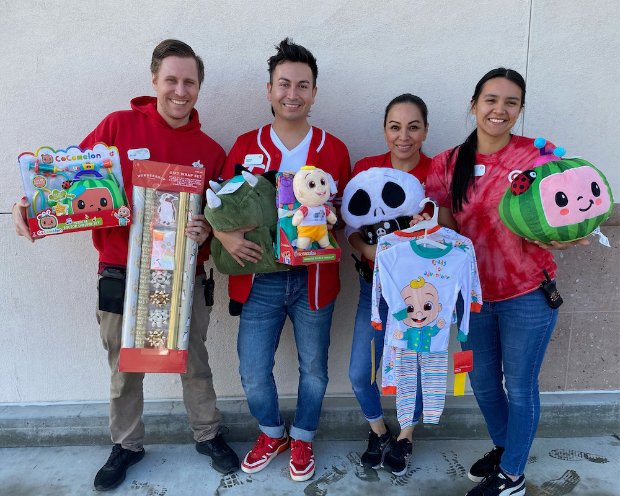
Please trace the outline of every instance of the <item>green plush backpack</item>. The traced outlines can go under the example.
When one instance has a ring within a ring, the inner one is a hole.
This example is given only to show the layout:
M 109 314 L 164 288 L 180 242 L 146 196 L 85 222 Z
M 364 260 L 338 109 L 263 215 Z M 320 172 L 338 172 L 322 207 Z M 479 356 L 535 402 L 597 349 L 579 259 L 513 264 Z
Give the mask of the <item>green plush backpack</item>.
M 219 240 L 214 237 L 211 243 L 211 251 L 214 262 L 218 270 L 225 274 L 234 275 L 273 272 L 288 268 L 276 262 L 274 254 L 274 241 L 276 233 L 277 213 L 275 198 L 275 188 L 268 179 L 259 175 L 255 176 L 246 171 L 221 184 L 210 182 L 210 187 L 207 191 L 207 205 L 205 209 L 205 216 L 214 229 L 221 231 L 232 231 L 248 227 L 254 227 L 254 229 L 245 233 L 245 238 L 261 246 L 264 254 L 258 263 L 244 262 L 244 267 L 239 265 L 224 248 Z
M 537 138 L 533 144 L 540 149 L 541 155 L 534 163 L 534 167 L 523 172 L 516 171 L 511 183 L 501 200 L 498 207 L 501 220 L 513 232 L 522 237 L 547 243 L 551 241 L 567 242 L 579 239 L 589 235 L 610 216 L 613 209 L 613 196 L 607 180 L 601 171 L 583 158 L 562 158 L 565 152 L 563 148 L 556 148 L 552 154 L 545 150 L 546 141 L 542 138 Z

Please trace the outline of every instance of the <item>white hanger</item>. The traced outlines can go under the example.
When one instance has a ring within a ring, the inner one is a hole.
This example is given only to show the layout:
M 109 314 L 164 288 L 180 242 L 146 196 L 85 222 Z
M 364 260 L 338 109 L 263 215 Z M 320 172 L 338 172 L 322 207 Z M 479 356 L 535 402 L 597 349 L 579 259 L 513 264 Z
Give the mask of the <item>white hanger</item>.
M 416 224 L 412 226 L 414 231 L 423 230 L 428 230 L 433 228 L 438 225 L 438 214 L 439 208 L 436 202 L 430 198 L 426 196 L 419 204 L 422 210 L 427 203 L 433 203 L 433 214 L 431 219 L 421 221 Z
M 438 226 L 438 214 L 439 208 L 436 202 L 427 196 L 420 202 L 419 206 L 422 208 L 429 202 L 433 204 L 433 214 L 431 219 L 422 221 L 409 228 L 412 231 L 419 231 L 424 230 L 424 236 L 416 239 L 416 243 L 419 245 L 431 246 L 440 249 L 445 249 L 447 246 L 439 242 L 428 237 L 428 230 L 432 229 Z

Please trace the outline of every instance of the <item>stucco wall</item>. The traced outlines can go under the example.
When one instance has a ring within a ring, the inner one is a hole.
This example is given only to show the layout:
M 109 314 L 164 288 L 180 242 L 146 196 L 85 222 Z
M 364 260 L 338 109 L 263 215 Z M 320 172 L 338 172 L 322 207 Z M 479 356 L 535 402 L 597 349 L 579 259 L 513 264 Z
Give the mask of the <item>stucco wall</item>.
M 348 146 L 353 160 L 383 151 L 382 116 L 385 105 L 393 96 L 409 90 L 425 98 L 430 110 L 430 133 L 424 149 L 432 155 L 461 141 L 473 127 L 467 105 L 477 79 L 490 68 L 502 65 L 521 70 L 528 80 L 527 108 L 515 131 L 531 136 L 543 135 L 596 163 L 608 177 L 616 198 L 620 197 L 620 170 L 617 166 L 620 103 L 615 96 L 620 78 L 618 25 L 620 10 L 615 0 L 600 0 L 586 4 L 573 0 L 490 0 L 478 2 L 394 1 L 386 3 L 318 0 L 303 9 L 298 2 L 237 2 L 133 2 L 85 0 L 81 2 L 33 0 L 0 4 L 0 46 L 4 47 L 0 75 L 0 157 L 5 173 L 0 189 L 0 309 L 4 356 L 0 363 L 0 402 L 106 400 L 108 395 L 107 367 L 95 320 L 96 256 L 87 233 L 51 237 L 31 245 L 14 236 L 9 213 L 13 202 L 23 194 L 15 160 L 19 153 L 42 145 L 63 146 L 78 143 L 109 111 L 126 108 L 133 95 L 151 94 L 149 64 L 152 48 L 163 38 L 176 37 L 190 43 L 206 62 L 206 78 L 197 106 L 205 130 L 228 150 L 238 135 L 271 119 L 265 96 L 266 60 L 279 40 L 288 35 L 312 50 L 319 62 L 318 94 L 310 121 L 342 138 Z M 620 389 L 617 357 L 620 345 L 616 334 L 620 313 L 617 228 L 611 227 L 613 248 L 597 246 L 564 255 L 559 261 L 567 302 L 544 368 L 543 384 L 547 390 Z M 224 279 L 219 277 L 208 343 L 219 396 L 243 396 L 238 376 L 235 343 L 237 320 L 228 316 Z M 329 395 L 350 395 L 347 372 L 352 323 L 357 299 L 357 282 L 346 252 L 341 273 L 344 282 L 332 329 Z M 296 353 L 288 327 L 277 355 L 276 374 L 282 395 L 296 393 Z M 152 399 L 181 397 L 178 376 L 148 376 L 145 395 Z

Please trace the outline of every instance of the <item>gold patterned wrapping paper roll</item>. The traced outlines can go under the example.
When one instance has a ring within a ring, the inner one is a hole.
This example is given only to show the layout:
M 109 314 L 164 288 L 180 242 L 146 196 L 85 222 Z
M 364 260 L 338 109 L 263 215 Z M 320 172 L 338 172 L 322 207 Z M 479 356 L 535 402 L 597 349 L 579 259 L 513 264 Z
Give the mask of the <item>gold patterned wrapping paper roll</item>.
M 167 346 L 170 349 L 177 349 L 177 337 L 179 334 L 179 322 L 182 287 L 185 259 L 186 238 L 185 231 L 187 224 L 189 204 L 189 193 L 185 192 L 181 192 L 179 196 L 179 203 L 177 217 L 177 225 L 175 242 L 174 257 L 175 258 L 173 276 L 171 296 L 170 316 L 168 329 Z
M 148 316 L 150 285 L 150 271 L 152 248 L 152 233 L 151 228 L 155 207 L 155 203 L 156 191 L 147 187 L 145 191 L 142 244 L 142 251 L 140 259 L 140 269 L 135 336 L 135 347 L 143 348 L 145 344 Z

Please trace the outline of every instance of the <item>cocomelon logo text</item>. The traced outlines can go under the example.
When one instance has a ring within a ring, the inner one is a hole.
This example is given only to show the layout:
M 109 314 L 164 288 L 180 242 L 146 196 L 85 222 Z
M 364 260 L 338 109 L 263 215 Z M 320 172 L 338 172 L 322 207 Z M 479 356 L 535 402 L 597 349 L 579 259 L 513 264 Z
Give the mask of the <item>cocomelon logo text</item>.
M 57 155 L 53 158 L 57 162 L 71 161 L 70 162 L 96 159 L 100 159 L 102 157 L 100 153 L 92 153 L 89 151 L 79 155 L 71 155 L 73 156 L 65 155 Z M 114 156 L 114 151 L 110 150 L 109 156 Z

